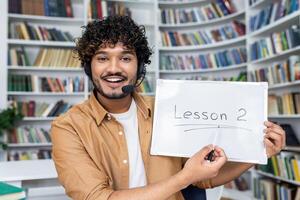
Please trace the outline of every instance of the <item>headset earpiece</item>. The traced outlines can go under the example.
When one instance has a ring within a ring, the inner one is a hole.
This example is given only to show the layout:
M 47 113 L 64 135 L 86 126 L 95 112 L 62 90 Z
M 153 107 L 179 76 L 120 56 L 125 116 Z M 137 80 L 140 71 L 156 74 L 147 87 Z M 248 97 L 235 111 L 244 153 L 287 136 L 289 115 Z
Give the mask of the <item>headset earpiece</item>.
M 146 74 L 146 68 L 144 64 L 145 63 L 141 63 L 138 68 L 137 76 L 137 80 L 142 79 L 143 79 Z
M 92 63 L 88 62 L 84 64 L 84 70 L 87 76 L 91 79 L 92 77 L 91 68 L 91 64 Z

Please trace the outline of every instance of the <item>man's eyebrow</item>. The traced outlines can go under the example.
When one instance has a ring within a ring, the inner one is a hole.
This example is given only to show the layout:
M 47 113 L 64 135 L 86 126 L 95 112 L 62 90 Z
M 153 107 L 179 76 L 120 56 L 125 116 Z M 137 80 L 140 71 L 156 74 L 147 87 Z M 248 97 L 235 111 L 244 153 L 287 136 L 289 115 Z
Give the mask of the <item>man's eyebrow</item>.
M 135 52 L 132 50 L 124 50 L 120 52 L 122 53 L 120 54 L 130 54 L 135 55 Z M 97 51 L 96 50 L 95 55 L 100 54 L 106 54 L 109 52 L 105 51 L 103 51 L 99 50 L 101 51 Z
M 108 52 L 102 51 L 97 51 L 96 50 L 95 55 L 98 54 L 106 54 Z
M 134 56 L 135 52 L 132 50 L 125 50 L 121 52 L 124 54 L 133 54 Z

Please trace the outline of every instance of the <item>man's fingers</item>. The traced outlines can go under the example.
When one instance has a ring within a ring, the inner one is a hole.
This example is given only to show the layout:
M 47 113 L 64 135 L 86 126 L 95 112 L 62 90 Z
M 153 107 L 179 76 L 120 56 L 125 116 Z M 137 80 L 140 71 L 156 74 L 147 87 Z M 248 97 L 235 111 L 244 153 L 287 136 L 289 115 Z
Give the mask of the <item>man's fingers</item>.
M 279 135 L 284 135 L 285 133 L 283 129 L 279 127 L 272 127 L 264 129 L 264 131 L 265 133 L 273 131 L 271 132 L 273 132 Z
M 207 156 L 214 148 L 213 149 L 213 145 L 209 144 L 211 145 L 204 146 L 198 153 L 195 154 L 200 155 L 203 157 L 203 158 Z
M 216 154 L 220 157 L 226 157 L 225 153 L 223 149 L 217 146 L 215 146 L 215 150 Z
M 266 139 L 265 137 L 264 142 L 267 148 L 269 147 L 271 149 L 275 152 L 279 152 L 280 150 L 280 148 L 275 145 L 274 144 L 274 143 L 267 138 Z
M 268 132 L 265 136 L 265 138 L 271 139 L 277 148 L 284 148 L 285 146 L 285 139 L 284 135 L 280 135 L 274 132 Z
M 213 149 L 215 149 L 215 154 L 214 161 L 212 162 L 216 162 L 220 164 L 218 165 L 223 165 L 227 160 L 227 158 L 223 149 L 217 146 Z

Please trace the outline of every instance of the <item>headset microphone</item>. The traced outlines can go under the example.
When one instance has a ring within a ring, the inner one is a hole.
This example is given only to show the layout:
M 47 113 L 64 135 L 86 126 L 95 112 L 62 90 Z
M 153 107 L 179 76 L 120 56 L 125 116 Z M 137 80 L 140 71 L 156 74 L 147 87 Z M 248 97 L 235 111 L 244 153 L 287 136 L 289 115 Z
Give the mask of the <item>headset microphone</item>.
M 133 92 L 135 87 L 134 85 L 126 85 L 122 87 L 122 89 L 123 93 L 128 94 Z

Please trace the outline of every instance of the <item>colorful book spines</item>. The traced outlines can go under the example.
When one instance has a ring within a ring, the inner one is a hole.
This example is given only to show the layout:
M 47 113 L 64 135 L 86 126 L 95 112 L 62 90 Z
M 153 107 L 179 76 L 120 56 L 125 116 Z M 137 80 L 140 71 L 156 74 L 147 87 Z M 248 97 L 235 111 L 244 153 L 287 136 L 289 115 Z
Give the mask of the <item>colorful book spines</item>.
M 37 91 L 46 92 L 65 92 L 69 93 L 76 92 L 83 92 L 84 90 L 84 79 L 85 78 L 76 76 L 77 77 L 69 77 L 61 79 L 60 78 L 46 77 L 38 77 L 35 75 L 24 75 L 12 74 L 8 74 L 8 91 L 13 91 L 34 92 L 39 92 Z
M 250 76 L 252 81 L 261 82 L 261 81 L 265 81 L 269 83 L 269 85 L 273 85 L 278 84 L 291 82 L 300 80 L 300 56 L 291 56 L 290 58 L 282 62 L 276 63 L 275 63 L 271 66 L 264 68 L 259 69 L 252 71 L 250 71 Z
M 280 95 L 270 94 L 268 98 L 268 111 L 269 115 L 291 115 L 300 114 L 300 93 L 298 92 L 294 92 L 292 93 L 287 93 Z
M 52 158 L 51 154 L 51 150 L 47 149 L 39 149 L 37 150 L 9 150 L 8 153 L 8 161 L 12 161 L 27 160 L 31 160 L 46 159 L 50 159 Z
M 9 30 L 9 34 L 10 38 L 19 39 L 30 40 L 51 41 L 67 41 L 71 42 L 75 39 L 74 38 L 70 33 L 71 32 L 59 30 L 55 28 L 51 28 L 34 25 L 30 24 L 26 22 L 12 22 L 14 23 L 10 23 Z
M 45 92 L 64 92 L 68 93 L 77 92 L 83 92 L 84 90 L 84 79 L 85 78 L 76 76 L 77 77 L 70 77 L 59 79 L 61 78 L 47 77 L 40 77 L 40 91 Z
M 300 182 L 300 158 L 298 154 L 290 153 L 291 152 L 285 153 L 285 152 L 278 155 L 273 156 L 269 159 L 268 164 L 267 166 L 260 165 L 259 164 L 258 169 L 264 172 L 272 174 L 276 176 L 284 178 L 290 180 L 292 180 Z
M 63 113 L 67 111 L 72 105 L 62 100 L 52 103 L 38 102 L 31 100 L 32 101 L 24 102 L 18 102 L 16 103 L 18 111 L 24 116 L 27 117 L 53 117 L 58 116 Z
M 33 91 L 32 84 L 32 79 L 31 75 L 22 75 L 12 74 L 8 74 L 8 91 L 18 91 L 31 92 Z
M 56 17 L 73 17 L 73 12 L 71 0 L 9 0 L 8 8 L 10 13 L 24 14 L 31 15 L 49 16 Z
M 15 66 L 26 66 L 49 67 L 58 67 L 75 68 L 79 68 L 81 65 L 80 60 L 76 58 L 72 50 L 71 49 L 67 49 L 45 48 L 41 48 L 38 52 L 36 57 L 34 58 L 29 57 L 28 54 L 27 50 L 23 47 L 14 47 L 9 49 L 8 58 L 8 65 Z
M 215 69 L 233 65 L 241 64 L 247 62 L 246 53 L 246 48 L 235 48 L 237 49 L 226 50 L 217 52 L 213 54 L 213 53 L 201 55 L 162 55 L 160 58 L 160 70 L 186 70 L 209 69 Z
M 213 2 L 204 6 L 200 7 L 193 8 L 175 9 L 162 9 L 161 12 L 161 16 L 162 24 L 179 24 L 195 22 L 203 22 L 214 19 L 226 16 L 227 15 L 232 14 L 236 12 L 236 10 L 234 6 L 230 0 L 218 0 L 220 1 Z
M 279 183 L 278 182 L 274 182 L 274 180 L 267 178 L 255 177 L 253 180 L 253 194 L 256 199 L 278 199 L 291 200 L 298 199 L 298 198 L 300 194 L 300 189 L 292 185 L 283 182 Z
M 284 31 L 272 33 L 270 37 L 262 39 L 258 41 L 253 43 L 250 48 L 251 56 L 251 60 L 253 61 L 259 59 L 270 57 L 287 50 L 290 49 L 294 48 L 300 45 L 300 26 L 298 25 L 294 25 L 288 29 L 284 30 Z
M 245 72 L 240 72 L 237 76 L 225 77 L 211 77 L 200 75 L 192 75 L 181 77 L 177 77 L 174 79 L 183 80 L 204 80 L 221 81 L 247 81 L 247 73 Z
M 179 46 L 200 45 L 211 44 L 230 39 L 232 39 L 245 35 L 245 25 L 242 23 L 237 21 L 233 21 L 233 22 L 227 25 L 220 27 L 216 29 L 199 31 L 197 32 L 188 32 L 166 31 L 162 31 L 161 34 L 162 45 L 165 46 Z
M 24 127 L 18 127 L 20 128 L 13 129 L 13 130 L 9 135 L 9 143 L 19 144 L 44 143 L 51 143 L 51 140 L 49 132 L 42 128 Z

